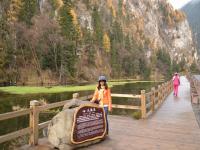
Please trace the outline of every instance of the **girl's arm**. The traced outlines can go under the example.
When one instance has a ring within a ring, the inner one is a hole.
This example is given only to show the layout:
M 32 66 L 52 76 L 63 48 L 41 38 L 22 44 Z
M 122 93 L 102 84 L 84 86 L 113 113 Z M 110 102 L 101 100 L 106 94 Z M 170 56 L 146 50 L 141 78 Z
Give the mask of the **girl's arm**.
M 98 89 L 96 88 L 92 98 L 90 101 L 91 102 L 95 102 L 93 101 L 97 100 L 98 96 Z
M 176 76 L 173 76 L 172 81 L 174 81 L 175 77 Z

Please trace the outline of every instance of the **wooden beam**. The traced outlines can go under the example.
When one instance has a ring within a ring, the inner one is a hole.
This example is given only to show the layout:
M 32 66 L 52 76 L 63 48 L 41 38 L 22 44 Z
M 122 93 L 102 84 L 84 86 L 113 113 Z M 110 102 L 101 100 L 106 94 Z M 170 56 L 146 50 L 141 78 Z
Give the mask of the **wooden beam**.
M 23 136 L 27 134 L 30 134 L 31 133 L 31 129 L 28 127 L 29 128 L 25 128 L 11 133 L 9 133 L 5 135 L 0 136 L 0 143 L 1 143 L 14 139 L 18 137 Z
M 39 129 L 44 129 L 42 128 L 48 127 L 48 126 L 50 122 L 50 120 L 39 124 L 38 127 L 39 125 Z
M 146 117 L 146 103 L 145 90 L 141 90 L 141 106 L 142 118 L 145 119 Z
M 34 100 L 32 101 L 30 101 L 30 108 L 32 108 L 32 112 L 30 114 L 29 127 L 30 125 L 31 131 L 32 131 L 30 136 L 29 143 L 32 146 L 34 146 L 38 144 L 39 131 L 38 127 L 39 119 L 39 111 L 38 107 L 40 103 L 38 102 L 40 101 Z
M 46 110 L 59 107 L 63 106 L 68 102 L 73 99 L 69 99 L 71 100 L 67 100 L 54 103 L 43 105 L 38 107 L 38 108 L 40 112 Z
M 65 105 L 68 101 L 73 100 L 71 99 L 67 100 L 62 101 L 49 104 L 43 105 L 38 107 L 39 111 L 43 111 L 49 109 L 60 107 Z M 92 95 L 88 95 L 90 96 L 85 96 L 77 98 L 80 100 L 84 100 L 92 98 Z
M 2 114 L 0 114 L 0 121 L 3 120 L 9 119 L 21 116 L 26 115 L 30 113 L 31 109 L 24 109 L 26 110 L 15 111 Z
M 131 98 L 141 98 L 141 95 L 137 95 L 129 94 L 111 94 L 112 97 L 118 97 Z
M 127 109 L 140 110 L 141 109 L 140 106 L 134 106 L 128 105 L 124 105 L 112 104 L 112 108 L 118 108 L 123 109 Z
M 150 103 L 146 104 L 146 108 L 150 108 L 152 105 L 151 101 Z
M 151 105 L 152 103 L 151 108 L 152 113 L 155 109 L 155 87 L 152 87 L 151 90 L 151 94 L 152 92 L 151 97 Z

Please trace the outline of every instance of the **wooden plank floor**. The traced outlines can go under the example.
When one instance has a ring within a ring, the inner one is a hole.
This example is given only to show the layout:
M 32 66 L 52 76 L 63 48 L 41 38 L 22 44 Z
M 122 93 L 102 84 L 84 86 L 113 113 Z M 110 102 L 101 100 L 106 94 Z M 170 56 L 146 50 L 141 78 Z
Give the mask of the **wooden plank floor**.
M 189 83 L 185 77 L 181 77 L 181 84 L 178 97 L 174 97 L 171 93 L 166 100 L 156 112 L 146 120 L 134 120 L 130 117 L 118 116 L 109 116 L 110 124 L 110 134 L 108 139 L 98 144 L 90 146 L 91 147 L 81 148 L 83 150 L 134 150 L 195 150 L 200 150 L 200 130 L 194 115 L 190 101 L 190 90 Z M 36 147 L 30 149 L 37 150 L 47 150 L 51 148 L 46 145 L 43 138 L 42 144 Z

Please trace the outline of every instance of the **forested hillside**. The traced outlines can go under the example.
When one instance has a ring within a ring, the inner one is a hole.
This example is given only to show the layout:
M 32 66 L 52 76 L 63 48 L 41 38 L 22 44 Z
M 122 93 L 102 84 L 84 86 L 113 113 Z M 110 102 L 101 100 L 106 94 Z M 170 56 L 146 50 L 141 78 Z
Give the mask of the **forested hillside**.
M 199 11 L 200 5 L 200 0 L 192 0 L 192 1 L 182 8 L 182 10 L 186 13 L 188 20 L 189 23 L 192 29 L 194 37 L 196 38 L 196 42 L 198 49 L 199 55 L 200 53 L 200 15 Z
M 64 84 L 68 82 L 75 82 L 96 80 L 97 76 L 101 74 L 105 74 L 110 78 L 133 78 L 137 77 L 144 78 L 153 77 L 163 75 L 166 77 L 171 75 L 173 71 L 179 71 L 190 68 L 191 64 L 193 68 L 197 60 L 196 54 L 196 50 L 193 45 L 192 34 L 186 19 L 184 13 L 173 9 L 171 5 L 164 0 L 82 0 L 2 0 L 0 4 L 0 83 L 33 84 Z

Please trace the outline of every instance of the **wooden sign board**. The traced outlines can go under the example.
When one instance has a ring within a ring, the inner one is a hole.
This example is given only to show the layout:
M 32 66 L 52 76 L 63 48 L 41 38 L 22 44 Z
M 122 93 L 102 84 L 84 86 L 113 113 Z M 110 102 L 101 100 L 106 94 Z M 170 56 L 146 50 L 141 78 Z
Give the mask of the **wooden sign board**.
M 93 140 L 100 139 L 104 137 L 106 133 L 106 121 L 104 109 L 100 107 L 93 105 L 81 105 L 76 111 L 74 115 L 74 120 L 72 130 L 71 142 L 74 144 L 78 144 Z

